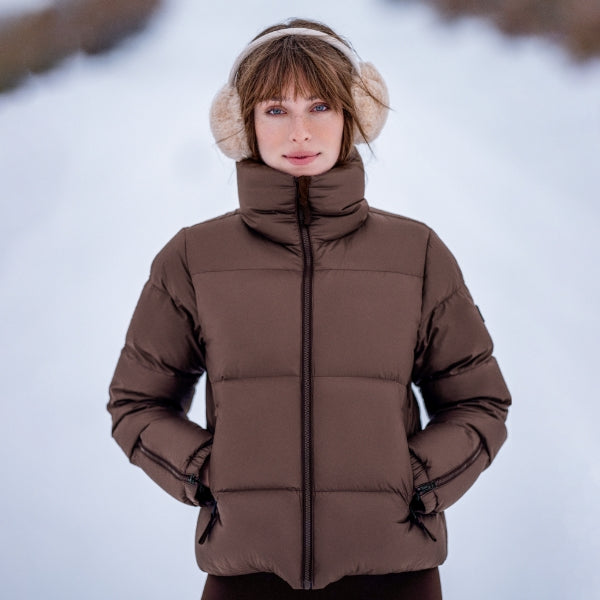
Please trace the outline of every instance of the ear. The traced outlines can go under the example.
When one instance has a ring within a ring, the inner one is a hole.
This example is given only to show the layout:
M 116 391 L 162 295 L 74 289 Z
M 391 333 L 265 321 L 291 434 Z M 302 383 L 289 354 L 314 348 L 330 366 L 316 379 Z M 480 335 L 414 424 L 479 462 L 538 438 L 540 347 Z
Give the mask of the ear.
M 352 91 L 358 118 L 365 133 L 364 138 L 357 128 L 355 132 L 355 143 L 372 142 L 380 133 L 387 119 L 388 112 L 389 94 L 382 76 L 371 63 L 365 62 L 360 64 L 360 79 L 356 79 L 353 85 Z
M 244 124 L 241 112 L 239 95 L 234 87 L 228 84 L 218 92 L 213 100 L 210 111 L 210 128 L 217 144 L 221 151 L 228 157 L 238 161 L 250 157 L 251 153 L 246 137 Z

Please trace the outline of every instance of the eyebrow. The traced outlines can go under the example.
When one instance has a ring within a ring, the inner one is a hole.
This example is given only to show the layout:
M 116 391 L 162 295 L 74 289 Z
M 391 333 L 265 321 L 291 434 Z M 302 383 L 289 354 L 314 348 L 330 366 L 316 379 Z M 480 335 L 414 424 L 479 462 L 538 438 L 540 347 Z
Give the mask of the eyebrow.
M 274 97 L 269 99 L 263 100 L 263 102 L 286 102 L 292 100 L 289 98 L 285 97 Z M 320 96 L 312 96 L 307 99 L 310 102 L 322 99 Z

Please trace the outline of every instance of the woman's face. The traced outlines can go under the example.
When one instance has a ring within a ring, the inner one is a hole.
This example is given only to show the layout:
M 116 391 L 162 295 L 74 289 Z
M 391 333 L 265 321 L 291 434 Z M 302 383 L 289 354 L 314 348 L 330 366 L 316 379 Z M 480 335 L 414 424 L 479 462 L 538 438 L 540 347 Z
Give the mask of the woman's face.
M 341 146 L 344 122 L 343 113 L 334 110 L 320 98 L 312 97 L 295 96 L 294 90 L 288 88 L 281 99 L 274 99 L 259 103 L 254 109 L 255 129 L 260 156 L 265 163 L 273 168 L 294 176 L 322 174 L 332 168 L 339 158 Z

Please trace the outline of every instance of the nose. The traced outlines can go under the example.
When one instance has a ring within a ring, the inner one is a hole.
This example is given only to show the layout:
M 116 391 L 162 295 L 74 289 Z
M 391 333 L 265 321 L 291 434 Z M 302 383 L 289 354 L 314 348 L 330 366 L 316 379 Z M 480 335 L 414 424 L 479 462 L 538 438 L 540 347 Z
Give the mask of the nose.
M 304 116 L 297 116 L 292 119 L 290 131 L 290 140 L 297 143 L 302 143 L 310 140 L 311 136 L 308 124 Z

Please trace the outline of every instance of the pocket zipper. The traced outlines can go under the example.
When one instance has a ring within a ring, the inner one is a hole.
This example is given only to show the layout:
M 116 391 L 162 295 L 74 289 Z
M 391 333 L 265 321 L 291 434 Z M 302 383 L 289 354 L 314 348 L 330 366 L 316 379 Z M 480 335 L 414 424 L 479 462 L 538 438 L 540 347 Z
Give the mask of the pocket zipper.
M 168 471 L 177 479 L 190 485 L 197 485 L 200 481 L 198 476 L 191 474 L 186 474 L 180 471 L 170 463 L 163 458 L 147 448 L 140 440 L 138 443 L 138 447 L 141 452 L 156 463 Z

